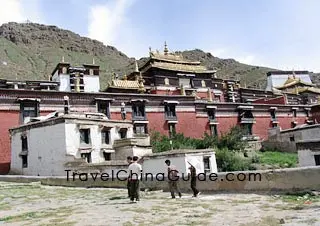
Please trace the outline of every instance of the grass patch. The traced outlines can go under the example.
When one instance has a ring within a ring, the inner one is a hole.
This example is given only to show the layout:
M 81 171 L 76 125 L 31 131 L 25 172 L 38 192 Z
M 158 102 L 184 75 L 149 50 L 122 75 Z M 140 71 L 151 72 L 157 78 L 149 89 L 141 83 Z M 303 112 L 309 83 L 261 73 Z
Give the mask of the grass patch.
M 41 211 L 35 212 L 37 211 L 27 212 L 22 214 L 9 216 L 4 217 L 0 218 L 0 222 L 7 222 L 9 223 L 14 222 L 27 221 L 35 219 L 40 219 L 53 217 L 57 217 L 57 216 L 61 217 L 68 216 L 73 210 L 69 207 L 62 207 L 54 209 L 49 209 L 46 211 Z
M 148 212 L 148 210 L 143 208 L 137 207 L 139 208 L 126 208 L 120 209 L 121 211 L 130 212 L 140 213 L 144 213 Z
M 272 165 L 276 165 L 281 167 L 284 168 L 288 167 L 288 168 L 297 166 L 298 161 L 298 157 L 297 153 L 290 153 L 271 151 L 267 151 L 265 152 L 259 152 L 259 164 Z
M 260 221 L 251 222 L 251 223 L 242 224 L 239 226 L 258 226 L 256 225 L 263 226 L 280 226 L 281 224 L 280 225 L 280 220 L 276 218 L 269 216 L 270 217 L 265 217 L 260 219 Z

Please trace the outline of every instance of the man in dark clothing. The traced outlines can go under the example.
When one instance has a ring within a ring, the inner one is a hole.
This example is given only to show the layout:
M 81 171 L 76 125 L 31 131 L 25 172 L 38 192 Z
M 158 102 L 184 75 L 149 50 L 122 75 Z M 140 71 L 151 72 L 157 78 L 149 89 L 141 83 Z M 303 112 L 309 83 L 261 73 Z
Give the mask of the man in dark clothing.
M 198 197 L 196 196 L 200 195 L 200 193 L 198 189 L 196 188 L 196 184 L 197 178 L 196 169 L 193 165 L 188 162 L 190 164 L 189 171 L 190 169 L 190 174 L 189 174 L 191 178 L 191 188 L 193 192 L 193 197 Z
M 165 163 L 167 164 L 168 168 L 168 177 L 169 183 L 168 181 L 169 186 L 170 194 L 171 192 L 171 196 L 174 200 L 175 196 L 175 191 L 177 192 L 180 198 L 182 197 L 178 184 L 178 178 L 177 174 L 178 172 L 175 166 L 171 164 L 170 160 L 166 160 Z
M 137 164 L 138 158 L 139 157 L 135 156 L 133 158 L 133 163 L 131 164 L 130 165 L 128 169 L 129 173 L 130 187 L 130 199 L 133 203 L 135 198 L 137 200 L 135 201 L 140 201 L 140 194 L 139 196 L 140 190 L 139 180 L 141 179 L 142 166 L 138 163 Z
M 130 181 L 128 177 L 127 183 L 128 197 L 129 199 L 131 197 L 130 192 Z M 130 166 L 130 165 L 133 161 L 132 157 L 130 156 L 128 156 L 127 159 L 128 166 Z

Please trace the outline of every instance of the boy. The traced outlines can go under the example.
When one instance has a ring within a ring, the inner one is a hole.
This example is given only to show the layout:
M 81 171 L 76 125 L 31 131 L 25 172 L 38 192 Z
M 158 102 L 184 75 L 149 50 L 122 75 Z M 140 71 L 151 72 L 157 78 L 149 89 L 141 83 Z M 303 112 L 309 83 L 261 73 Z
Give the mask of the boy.
M 130 182 L 128 177 L 127 183 L 128 197 L 128 198 L 132 197 L 130 195 Z M 133 161 L 132 162 L 132 157 L 130 156 L 128 156 L 127 159 L 128 166 L 130 166 L 130 165 Z

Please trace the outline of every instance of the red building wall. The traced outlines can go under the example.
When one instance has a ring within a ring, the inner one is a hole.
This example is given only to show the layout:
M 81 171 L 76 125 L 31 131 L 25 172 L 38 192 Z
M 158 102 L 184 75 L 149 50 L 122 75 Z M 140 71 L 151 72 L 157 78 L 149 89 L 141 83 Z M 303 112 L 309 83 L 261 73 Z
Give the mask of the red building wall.
M 11 154 L 10 150 L 11 150 L 10 144 L 10 140 L 9 129 L 11 128 L 19 125 L 19 112 L 15 111 L 0 111 L 0 174 L 4 174 L 8 173 L 10 168 Z

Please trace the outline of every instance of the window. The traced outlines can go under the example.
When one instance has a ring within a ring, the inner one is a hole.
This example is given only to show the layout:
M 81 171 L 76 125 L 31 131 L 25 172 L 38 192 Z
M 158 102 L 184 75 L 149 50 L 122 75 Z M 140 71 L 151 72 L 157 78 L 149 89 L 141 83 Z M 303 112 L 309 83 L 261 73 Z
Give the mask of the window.
M 81 158 L 85 159 L 87 163 L 91 163 L 92 159 L 91 161 L 91 153 L 81 153 Z
M 204 168 L 204 172 L 207 173 L 211 172 L 210 171 L 210 157 L 208 156 L 204 156 L 206 157 L 203 157 Z
M 165 105 L 165 111 L 166 117 L 171 118 L 177 117 L 176 116 L 176 112 L 175 105 L 173 104 L 167 104 L 169 105 Z
M 306 117 L 310 117 L 310 111 L 309 110 L 305 110 Z
M 108 129 L 103 129 L 101 132 L 101 143 L 104 144 L 110 144 L 110 130 Z
M 314 155 L 315 163 L 316 166 L 320 165 L 320 155 Z
M 210 129 L 212 137 L 213 136 L 218 136 L 217 125 L 210 125 Z
M 171 138 L 175 135 L 176 131 L 175 124 L 171 123 L 169 125 L 169 137 Z
M 101 113 L 105 114 L 110 120 L 110 102 L 106 101 L 107 102 L 98 102 L 97 106 L 98 108 L 98 112 Z
M 145 119 L 145 105 L 141 103 L 139 104 L 133 104 L 132 108 L 133 112 L 133 119 L 137 118 L 141 119 Z
M 38 117 L 39 115 L 39 103 L 35 101 L 30 101 L 32 102 L 22 102 L 20 105 L 20 114 L 21 122 L 24 123 L 26 118 L 29 117 Z
M 80 143 L 86 144 L 90 144 L 91 140 L 90 142 L 90 129 L 80 129 Z
M 191 86 L 190 79 L 180 78 L 179 81 L 179 87 L 181 87 L 181 86 L 186 88 L 190 88 Z
M 26 155 L 21 155 L 22 161 L 22 168 L 27 168 L 28 166 L 28 156 Z
M 147 129 L 147 125 L 145 124 L 135 124 L 134 127 L 134 133 L 138 135 L 143 135 L 148 133 Z
M 244 129 L 244 134 L 247 135 L 251 136 L 253 134 L 252 129 L 253 124 L 249 123 L 245 123 L 247 124 L 242 124 L 242 128 Z
M 274 109 L 270 111 L 271 120 L 276 120 L 276 113 Z
M 215 120 L 216 119 L 215 116 L 215 109 L 208 109 L 208 114 L 209 120 Z
M 127 138 L 127 129 L 125 128 L 123 128 L 119 130 L 119 135 L 121 139 L 123 139 Z
M 22 151 L 27 151 L 28 149 L 28 144 L 27 137 L 28 136 L 24 135 L 22 137 L 21 135 L 22 147 Z
M 293 117 L 297 117 L 297 110 L 295 109 L 293 109 L 292 112 Z
M 292 142 L 296 141 L 295 140 L 294 136 L 290 136 L 290 141 Z
M 105 161 L 110 161 L 111 159 L 111 153 L 109 153 L 103 152 L 103 154 Z

